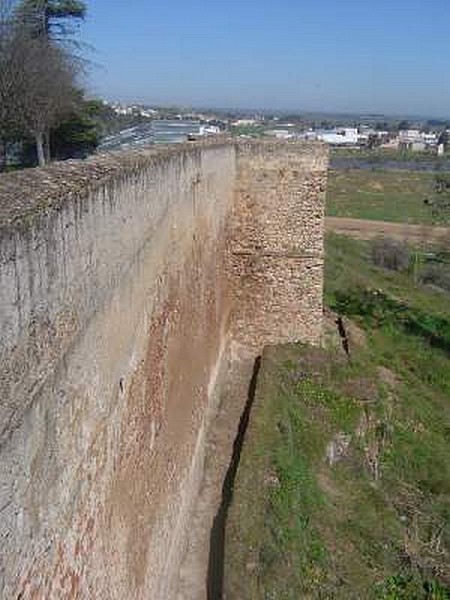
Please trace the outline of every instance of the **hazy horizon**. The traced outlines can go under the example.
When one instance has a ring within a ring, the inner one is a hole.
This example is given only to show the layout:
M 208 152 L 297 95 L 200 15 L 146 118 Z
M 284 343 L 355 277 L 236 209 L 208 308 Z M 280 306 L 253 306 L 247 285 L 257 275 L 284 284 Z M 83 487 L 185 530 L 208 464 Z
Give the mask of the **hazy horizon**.
M 319 0 L 300 3 L 291 0 L 267 1 L 263 6 L 255 0 L 231 0 L 219 5 L 198 0 L 183 1 L 177 0 L 161 5 L 136 0 L 125 7 L 113 5 L 105 0 L 89 0 L 88 17 L 83 29 L 83 38 L 95 48 L 94 60 L 103 67 L 95 70 L 90 79 L 90 91 L 110 99 L 151 104 L 202 107 L 232 107 L 239 110 L 277 110 L 315 113 L 415 115 L 443 118 L 450 118 L 450 78 L 445 76 L 450 48 L 450 40 L 443 25 L 450 19 L 450 3 L 439 0 L 399 0 L 393 1 L 345 0 Z
M 124 98 L 109 96 L 103 96 L 102 98 L 109 103 L 113 103 L 117 102 L 125 106 L 137 105 L 152 108 L 180 109 L 184 110 L 228 112 L 233 113 L 244 113 L 257 115 L 276 114 L 280 115 L 287 114 L 308 117 L 339 117 L 348 118 L 353 117 L 395 120 L 429 120 L 450 121 L 450 113 L 441 115 L 431 114 L 387 113 L 355 110 L 351 112 L 347 111 L 320 110 L 296 108 L 276 108 L 272 107 L 266 108 L 251 106 L 227 106 L 213 105 L 198 103 L 194 104 L 171 101 L 164 102 L 160 101 L 143 100 L 138 98 Z

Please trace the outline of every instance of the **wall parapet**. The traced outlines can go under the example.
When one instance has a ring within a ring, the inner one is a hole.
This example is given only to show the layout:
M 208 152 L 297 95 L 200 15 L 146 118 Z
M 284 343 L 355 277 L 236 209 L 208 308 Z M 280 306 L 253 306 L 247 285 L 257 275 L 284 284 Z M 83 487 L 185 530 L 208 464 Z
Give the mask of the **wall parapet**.
M 60 210 L 64 204 L 87 195 L 109 181 L 115 181 L 125 178 L 145 169 L 150 169 L 167 161 L 174 156 L 198 152 L 205 148 L 229 146 L 231 142 L 221 137 L 202 141 L 167 145 L 148 146 L 140 149 L 121 150 L 93 155 L 84 160 L 69 160 L 52 163 L 44 167 L 25 169 L 0 175 L 0 237 L 17 228 L 23 229 L 29 226 L 35 218 L 54 210 Z
M 171 598 L 169 563 L 178 564 L 190 506 L 201 477 L 205 433 L 223 368 L 224 349 L 231 338 L 253 347 L 295 339 L 317 341 L 320 331 L 323 248 L 323 199 L 327 156 L 323 145 L 270 142 L 239 142 L 224 139 L 100 155 L 81 161 L 71 161 L 0 176 L 0 358 L 2 366 L 0 396 L 0 597 L 47 597 Z

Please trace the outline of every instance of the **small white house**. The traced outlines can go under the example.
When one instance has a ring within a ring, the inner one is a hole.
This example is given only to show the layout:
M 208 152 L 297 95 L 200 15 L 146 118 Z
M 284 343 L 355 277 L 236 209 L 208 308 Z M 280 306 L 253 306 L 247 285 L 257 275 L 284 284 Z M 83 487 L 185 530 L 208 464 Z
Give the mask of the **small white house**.
M 358 145 L 358 130 L 355 128 L 339 128 L 339 129 L 327 131 L 324 131 L 318 134 L 318 139 L 319 139 L 331 145 Z

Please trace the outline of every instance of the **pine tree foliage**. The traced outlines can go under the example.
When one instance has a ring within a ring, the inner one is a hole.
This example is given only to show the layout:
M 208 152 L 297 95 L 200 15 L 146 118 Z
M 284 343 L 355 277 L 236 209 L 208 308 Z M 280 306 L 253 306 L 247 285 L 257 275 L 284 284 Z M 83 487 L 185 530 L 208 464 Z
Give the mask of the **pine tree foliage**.
M 28 28 L 32 35 L 37 36 L 41 36 L 54 37 L 60 39 L 72 34 L 74 22 L 84 19 L 86 12 L 86 3 L 78 0 L 22 0 L 17 7 L 16 12 L 17 18 Z

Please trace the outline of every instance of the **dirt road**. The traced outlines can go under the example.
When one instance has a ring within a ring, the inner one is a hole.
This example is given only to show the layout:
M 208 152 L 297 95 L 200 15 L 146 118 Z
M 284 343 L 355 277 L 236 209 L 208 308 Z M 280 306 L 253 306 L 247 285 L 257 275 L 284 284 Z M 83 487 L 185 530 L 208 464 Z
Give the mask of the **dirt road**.
M 407 241 L 413 243 L 420 243 L 425 241 L 429 243 L 441 244 L 445 243 L 450 244 L 450 227 L 445 227 L 418 225 L 399 223 L 368 220 L 338 217 L 326 217 L 325 222 L 326 231 L 347 235 L 356 239 L 369 240 L 381 236 Z

